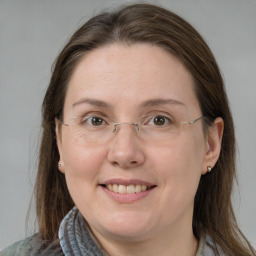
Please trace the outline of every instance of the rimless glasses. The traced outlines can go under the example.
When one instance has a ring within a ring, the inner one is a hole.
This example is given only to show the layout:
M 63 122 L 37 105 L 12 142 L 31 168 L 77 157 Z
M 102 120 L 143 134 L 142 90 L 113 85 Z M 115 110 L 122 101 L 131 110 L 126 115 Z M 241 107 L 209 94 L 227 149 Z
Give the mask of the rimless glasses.
M 93 115 L 78 116 L 72 117 L 68 123 L 62 121 L 58 119 L 59 123 L 64 126 L 71 128 L 71 132 L 74 137 L 87 143 L 95 143 L 106 142 L 110 140 L 119 130 L 121 125 L 132 126 L 135 128 L 135 131 L 139 137 L 148 141 L 157 141 L 159 142 L 173 139 L 181 133 L 185 126 L 191 125 L 204 118 L 202 116 L 192 120 L 188 121 L 182 121 L 182 117 L 178 117 L 159 115 L 146 115 L 142 116 L 135 122 L 116 122 L 112 120 L 104 115 Z

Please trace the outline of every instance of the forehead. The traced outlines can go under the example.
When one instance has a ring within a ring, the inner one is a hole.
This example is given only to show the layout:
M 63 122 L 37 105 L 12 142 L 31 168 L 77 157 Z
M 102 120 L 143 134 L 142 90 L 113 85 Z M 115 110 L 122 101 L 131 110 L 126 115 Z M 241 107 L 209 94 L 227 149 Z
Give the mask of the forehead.
M 115 44 L 99 48 L 87 53 L 76 67 L 73 73 L 69 83 L 66 97 L 65 108 L 69 108 L 83 98 L 91 98 L 106 102 L 114 106 L 123 107 L 124 105 L 131 106 L 135 106 L 148 100 L 157 99 L 172 99 L 181 102 L 187 106 L 199 108 L 199 106 L 194 91 L 193 79 L 191 75 L 184 66 L 178 59 L 159 47 L 146 44 L 138 44 L 130 46 L 126 46 L 119 44 Z

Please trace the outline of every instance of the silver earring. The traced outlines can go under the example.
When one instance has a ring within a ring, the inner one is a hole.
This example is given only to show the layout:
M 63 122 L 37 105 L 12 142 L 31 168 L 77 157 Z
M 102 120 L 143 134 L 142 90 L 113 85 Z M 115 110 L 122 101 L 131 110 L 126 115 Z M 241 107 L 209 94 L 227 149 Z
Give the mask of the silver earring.
M 211 172 L 212 168 L 211 166 L 208 166 L 207 169 L 208 172 Z
M 61 167 L 61 163 L 58 163 L 58 167 Z

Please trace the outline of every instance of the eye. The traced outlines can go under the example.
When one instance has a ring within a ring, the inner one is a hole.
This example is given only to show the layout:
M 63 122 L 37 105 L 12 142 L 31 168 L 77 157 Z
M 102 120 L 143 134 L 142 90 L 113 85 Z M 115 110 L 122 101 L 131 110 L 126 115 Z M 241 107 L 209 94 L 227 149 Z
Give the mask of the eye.
M 164 124 L 168 123 L 168 119 L 166 117 L 162 116 L 155 116 L 153 119 L 154 124 L 159 126 L 166 125 Z
M 158 116 L 151 116 L 148 122 L 149 125 L 163 126 L 166 125 L 171 123 L 169 122 L 171 122 L 169 118 L 166 117 L 161 115 L 156 115 Z
M 96 116 L 88 116 L 90 117 L 86 116 L 88 117 L 83 118 L 82 123 L 86 122 L 88 124 L 94 126 L 100 126 L 106 124 L 105 120 L 103 118 Z

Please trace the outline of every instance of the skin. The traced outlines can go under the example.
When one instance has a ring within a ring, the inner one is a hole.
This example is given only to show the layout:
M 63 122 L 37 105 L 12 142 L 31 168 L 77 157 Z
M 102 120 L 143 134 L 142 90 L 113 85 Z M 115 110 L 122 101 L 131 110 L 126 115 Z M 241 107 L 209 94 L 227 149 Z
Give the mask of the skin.
M 134 127 L 127 125 L 123 125 L 112 139 L 104 143 L 91 144 L 87 145 L 67 127 L 56 125 L 56 131 L 61 164 L 60 171 L 64 173 L 69 191 L 76 205 L 90 226 L 96 237 L 110 255 L 178 255 L 191 256 L 196 254 L 198 242 L 193 235 L 192 229 L 193 201 L 201 175 L 207 174 L 207 166 L 214 166 L 220 153 L 223 124 L 223 120 L 218 117 L 206 136 L 203 132 L 201 120 L 191 125 L 186 125 L 176 137 L 169 141 L 155 142 L 144 140 L 136 134 Z M 74 113 L 73 104 L 84 98 L 91 98 L 103 101 L 109 104 L 109 108 L 96 107 L 86 103 L 80 106 L 92 110 L 102 111 L 119 122 L 133 122 L 142 114 L 146 114 L 153 110 L 168 111 L 169 108 L 175 108 L 188 116 L 191 120 L 201 116 L 199 104 L 194 92 L 194 86 L 192 77 L 179 60 L 158 47 L 145 44 L 138 44 L 131 46 L 124 46 L 120 44 L 112 44 L 95 50 L 87 54 L 76 67 L 70 81 L 64 105 L 64 121 L 68 122 Z M 157 186 L 146 197 L 131 203 L 121 203 L 108 196 L 99 185 L 112 178 L 120 178 L 125 180 L 136 179 L 148 182 Z M 186 106 L 175 105 L 142 107 L 141 103 L 150 99 L 167 99 L 175 99 Z

